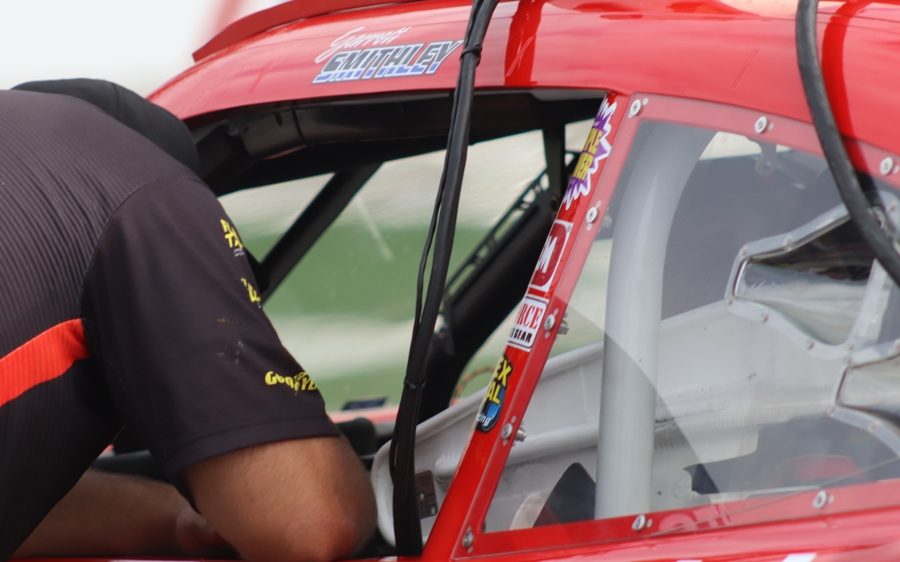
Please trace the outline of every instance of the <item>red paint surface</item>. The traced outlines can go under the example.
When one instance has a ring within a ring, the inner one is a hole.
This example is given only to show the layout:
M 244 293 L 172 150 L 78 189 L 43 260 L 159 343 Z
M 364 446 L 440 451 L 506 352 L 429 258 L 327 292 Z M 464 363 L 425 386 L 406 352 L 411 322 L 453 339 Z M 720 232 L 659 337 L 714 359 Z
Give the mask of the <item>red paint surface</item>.
M 88 354 L 84 339 L 83 326 L 80 318 L 58 324 L 31 339 L 0 359 L 0 406 L 16 398 L 30 389 L 40 384 L 54 379 L 65 373 L 75 361 L 87 358 Z
M 651 0 L 631 3 L 582 0 L 526 0 L 500 3 L 486 39 L 477 84 L 481 89 L 560 88 L 616 91 L 620 105 L 614 124 L 619 143 L 587 196 L 563 218 L 580 231 L 587 207 L 610 199 L 635 126 L 620 122 L 636 92 L 651 100 L 640 116 L 686 123 L 709 123 L 751 137 L 755 117 L 764 114 L 777 124 L 771 137 L 805 150 L 818 152 L 797 70 L 793 14 L 759 3 L 753 4 L 756 14 L 713 1 L 682 2 Z M 520 422 L 543 365 L 535 356 L 548 352 L 551 340 L 540 339 L 531 351 L 506 350 L 516 368 L 499 422 L 491 433 L 474 433 L 422 556 L 424 560 L 483 558 L 493 560 L 775 561 L 795 553 L 817 552 L 815 562 L 900 560 L 900 482 L 890 481 L 830 490 L 836 500 L 820 511 L 811 507 L 813 492 L 652 514 L 656 525 L 641 534 L 631 530 L 632 517 L 495 533 L 479 532 L 509 449 L 498 436 L 501 424 Z M 370 95 L 453 89 L 458 68 L 454 55 L 432 76 L 312 85 L 323 63 L 314 61 L 339 37 L 361 26 L 368 32 L 383 32 L 410 27 L 394 44 L 461 39 L 471 3 L 465 0 L 429 0 L 307 18 L 233 42 L 161 88 L 153 98 L 187 120 L 235 107 L 289 100 L 314 101 Z M 898 111 L 895 96 L 900 89 L 900 7 L 894 3 L 824 4 L 820 11 L 819 32 L 825 77 L 841 131 L 854 139 L 849 148 L 857 167 L 874 171 L 881 158 L 900 151 L 895 125 Z M 590 241 L 582 236 L 565 248 L 565 269 L 548 290 L 548 311 L 565 309 Z M 469 527 L 476 536 L 471 551 L 460 544 Z M 698 103 L 687 99 L 726 104 L 744 109 Z
M 477 82 L 479 88 L 543 88 L 608 89 L 627 94 L 639 91 L 729 103 L 808 121 L 794 50 L 794 23 L 792 15 L 759 6 L 760 13 L 744 12 L 714 1 L 617 3 L 574 0 L 532 0 L 500 3 L 487 35 Z M 334 40 L 362 25 L 366 33 L 411 28 L 392 44 L 462 39 L 470 6 L 467 0 L 427 0 L 301 19 L 252 36 L 211 55 L 157 91 L 153 98 L 181 117 L 191 118 L 229 108 L 286 100 L 308 100 L 409 91 L 448 90 L 455 85 L 458 62 L 454 53 L 435 75 L 312 85 L 313 78 L 323 65 L 314 59 L 329 48 Z M 824 70 L 840 126 L 845 133 L 886 148 L 898 146 L 892 120 L 884 116 L 894 108 L 894 93 L 900 89 L 900 74 L 892 71 L 900 65 L 900 5 L 885 3 L 864 3 L 836 9 L 833 14 L 819 15 Z

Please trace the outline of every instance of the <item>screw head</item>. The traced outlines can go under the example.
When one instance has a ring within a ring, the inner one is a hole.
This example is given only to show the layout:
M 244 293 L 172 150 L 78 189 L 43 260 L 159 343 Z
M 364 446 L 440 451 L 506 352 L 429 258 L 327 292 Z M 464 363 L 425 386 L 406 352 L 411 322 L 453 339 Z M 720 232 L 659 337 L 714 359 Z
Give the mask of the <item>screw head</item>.
M 628 113 L 629 117 L 634 117 L 639 114 L 643 106 L 640 100 L 636 100 L 631 103 Z
M 513 427 L 511 423 L 507 423 L 502 426 L 500 435 L 503 440 L 507 440 L 511 436 L 513 431 Z
M 645 528 L 647 524 L 647 519 L 645 514 L 638 514 L 635 518 L 631 526 L 632 530 L 636 532 L 641 530 Z
M 545 318 L 544 324 L 544 328 L 546 332 L 552 330 L 555 325 L 555 321 L 556 321 L 555 315 L 551 314 Z
M 764 116 L 760 116 L 756 121 L 754 125 L 754 129 L 756 133 L 761 134 L 767 130 L 768 124 L 768 119 Z
M 474 535 L 471 528 L 468 528 L 466 531 L 462 540 L 462 546 L 465 548 L 469 548 L 473 545 L 474 539 Z
M 817 493 L 812 502 L 812 506 L 816 509 L 822 509 L 828 504 L 830 499 L 829 494 L 824 490 L 822 490 Z
M 589 224 L 594 222 L 597 218 L 598 214 L 596 207 L 590 207 L 587 212 L 586 215 L 586 220 Z
M 894 168 L 894 160 L 890 157 L 885 157 L 880 163 L 879 168 L 882 175 L 888 175 L 892 173 Z

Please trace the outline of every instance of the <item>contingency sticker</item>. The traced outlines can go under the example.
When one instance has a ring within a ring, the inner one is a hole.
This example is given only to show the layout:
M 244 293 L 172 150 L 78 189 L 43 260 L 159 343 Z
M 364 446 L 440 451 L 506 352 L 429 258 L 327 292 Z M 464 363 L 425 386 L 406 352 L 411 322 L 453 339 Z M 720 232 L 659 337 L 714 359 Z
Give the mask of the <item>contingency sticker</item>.
M 599 167 L 599 163 L 608 157 L 611 147 L 608 138 L 612 130 L 611 119 L 617 107 L 617 103 L 608 104 L 608 97 L 602 103 L 572 175 L 563 199 L 563 206 L 566 211 L 581 197 L 589 195 L 592 183 L 592 178 Z
M 533 274 L 529 289 L 546 293 L 555 277 L 563 252 L 568 243 L 572 227 L 572 223 L 560 220 L 555 220 L 546 239 Z
M 506 392 L 509 378 L 514 368 L 512 364 L 504 354 L 494 371 L 486 394 L 485 399 L 477 419 L 476 426 L 480 431 L 487 432 L 491 430 L 496 424 L 499 418 Z
M 531 349 L 536 338 L 544 317 L 548 302 L 547 300 L 531 296 L 526 296 L 523 301 L 508 340 L 508 344 L 514 347 L 527 351 Z
M 343 35 L 332 42 L 330 48 L 316 57 L 315 63 L 324 63 L 317 75 L 313 80 L 313 84 L 428 75 L 436 73 L 447 58 L 463 44 L 462 40 L 442 40 L 425 43 L 414 43 L 392 44 L 395 39 L 411 29 L 406 27 L 384 32 L 367 33 L 364 26 L 360 26 Z

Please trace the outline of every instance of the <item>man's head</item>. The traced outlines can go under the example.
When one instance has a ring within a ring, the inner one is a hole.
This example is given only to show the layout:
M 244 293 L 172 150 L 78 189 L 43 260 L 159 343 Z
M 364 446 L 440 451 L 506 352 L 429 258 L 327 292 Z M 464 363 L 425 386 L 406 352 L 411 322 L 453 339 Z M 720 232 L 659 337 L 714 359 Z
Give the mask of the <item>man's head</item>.
M 146 137 L 171 156 L 195 172 L 199 171 L 199 161 L 192 137 L 186 126 L 175 116 L 132 91 L 111 82 L 93 79 L 66 79 L 64 80 L 36 81 L 20 84 L 12 89 L 19 90 L 66 95 L 87 101 L 125 125 Z

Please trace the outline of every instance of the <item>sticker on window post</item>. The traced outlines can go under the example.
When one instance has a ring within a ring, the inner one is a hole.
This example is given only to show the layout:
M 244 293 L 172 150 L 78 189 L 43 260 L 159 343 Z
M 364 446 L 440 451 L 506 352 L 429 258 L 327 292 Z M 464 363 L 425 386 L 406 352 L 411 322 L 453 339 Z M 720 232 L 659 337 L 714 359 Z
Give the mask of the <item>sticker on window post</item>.
M 523 300 L 508 340 L 509 345 L 525 351 L 530 351 L 541 327 L 548 302 L 547 300 L 532 296 L 526 296 Z
M 477 419 L 476 428 L 483 432 L 489 432 L 496 424 L 499 418 L 505 397 L 508 384 L 509 378 L 514 369 L 513 365 L 509 360 L 506 355 L 503 355 L 494 371 L 481 409 Z
M 567 245 L 573 227 L 572 223 L 556 219 L 552 225 L 538 260 L 529 288 L 532 291 L 547 292 L 554 279 L 560 264 L 562 254 Z
M 609 98 L 605 98 L 602 103 L 571 177 L 563 199 L 563 211 L 568 211 L 577 200 L 590 194 L 593 178 L 599 167 L 600 162 L 608 157 L 611 150 L 611 145 L 608 138 L 612 130 L 611 120 L 617 107 L 617 103 L 609 104 Z

